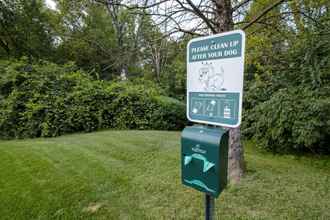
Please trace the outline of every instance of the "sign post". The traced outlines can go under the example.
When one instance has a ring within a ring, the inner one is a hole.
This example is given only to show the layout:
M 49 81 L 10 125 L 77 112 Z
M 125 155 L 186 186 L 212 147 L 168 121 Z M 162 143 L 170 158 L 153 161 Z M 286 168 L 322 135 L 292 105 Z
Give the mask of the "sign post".
M 214 197 L 210 196 L 212 195 L 206 194 L 205 195 L 205 219 L 208 220 L 213 220 L 214 218 L 214 205 L 215 201 Z
M 227 184 L 228 152 L 229 133 L 227 127 L 231 128 L 238 127 L 241 122 L 243 90 L 244 57 L 245 45 L 245 33 L 240 30 L 236 30 L 228 32 L 205 37 L 196 38 L 191 40 L 188 44 L 187 49 L 187 118 L 191 121 L 200 124 L 184 128 L 182 133 L 181 142 L 181 153 L 182 183 L 205 193 L 205 219 L 213 219 L 214 211 L 214 198 L 218 197 Z

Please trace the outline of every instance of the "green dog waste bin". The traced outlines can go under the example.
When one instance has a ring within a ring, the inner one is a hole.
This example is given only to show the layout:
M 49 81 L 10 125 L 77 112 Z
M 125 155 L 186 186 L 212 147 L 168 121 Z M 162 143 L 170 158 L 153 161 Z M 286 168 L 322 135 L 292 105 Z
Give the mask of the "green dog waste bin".
M 198 125 L 187 127 L 183 130 L 181 140 L 181 156 L 182 178 L 182 184 L 189 186 L 213 196 L 214 197 L 218 197 L 227 184 L 228 151 L 228 144 L 229 132 L 222 128 Z

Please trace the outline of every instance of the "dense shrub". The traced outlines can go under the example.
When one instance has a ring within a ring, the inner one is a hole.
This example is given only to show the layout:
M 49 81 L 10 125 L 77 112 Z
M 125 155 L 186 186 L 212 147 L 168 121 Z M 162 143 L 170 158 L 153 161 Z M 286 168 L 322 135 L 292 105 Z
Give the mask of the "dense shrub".
M 301 87 L 287 89 L 282 89 L 277 92 L 267 101 L 263 102 L 252 109 L 245 112 L 245 121 L 243 129 L 245 135 L 249 137 L 254 137 L 259 145 L 274 152 L 300 152 L 309 151 L 315 153 L 330 153 L 330 95 L 330 88 L 322 88 L 322 92 Z
M 272 46 L 273 50 L 269 51 L 248 66 L 245 85 L 244 106 L 243 134 L 249 138 L 253 136 L 261 147 L 280 153 L 293 152 L 299 152 L 330 153 L 330 41 L 330 37 L 323 33 L 329 32 L 329 14 L 324 14 L 324 18 L 320 17 L 319 22 L 325 25 L 306 26 L 305 32 L 295 33 L 284 43 L 276 39 L 280 44 L 281 50 L 276 50 L 276 47 Z M 263 51 L 256 46 L 255 51 Z M 250 53 L 248 57 L 253 57 L 254 53 Z M 264 60 L 263 56 L 270 57 Z
M 158 97 L 154 97 L 154 100 L 155 106 L 162 106 L 162 108 L 155 108 L 155 110 L 153 113 L 150 121 L 152 125 L 150 126 L 154 129 L 159 129 L 166 130 L 164 129 L 177 130 L 181 130 L 186 122 L 186 118 L 185 113 L 186 113 L 185 106 L 183 103 L 175 99 L 169 97 L 163 96 L 156 96 Z
M 105 128 L 130 129 L 158 129 L 171 130 L 183 128 L 185 122 L 185 107 L 181 102 L 167 97 L 163 97 L 155 85 L 149 82 L 123 82 L 111 83 L 93 80 L 81 71 L 75 69 L 74 65 L 60 66 L 46 62 L 30 65 L 25 61 L 0 62 L 0 134 L 1 138 L 43 137 L 56 136 L 66 133 L 83 131 L 87 132 Z

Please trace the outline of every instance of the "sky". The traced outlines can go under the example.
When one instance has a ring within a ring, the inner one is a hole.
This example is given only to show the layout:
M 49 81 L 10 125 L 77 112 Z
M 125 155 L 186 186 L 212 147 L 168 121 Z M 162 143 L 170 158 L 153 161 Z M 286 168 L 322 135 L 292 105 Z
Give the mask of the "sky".
M 190 29 L 193 27 L 194 27 L 201 21 L 197 20 L 192 20 L 188 22 L 183 22 L 182 24 L 182 28 L 189 30 Z M 53 0 L 44 0 L 45 3 L 47 7 L 53 10 L 56 10 L 56 2 Z M 171 8 L 171 4 L 176 1 L 171 2 L 173 1 L 169 2 L 171 3 L 166 2 L 165 4 L 162 4 L 159 6 L 162 11 L 166 8 L 169 8 L 166 10 L 170 10 Z M 158 17 L 158 19 L 155 17 L 152 18 L 156 21 L 157 24 L 157 20 L 160 18 L 164 18 L 162 17 Z M 192 0 L 196 4 L 201 1 L 199 0 Z M 171 23 L 169 20 L 168 26 L 174 25 L 174 26 L 176 25 L 172 24 Z M 177 35 L 179 36 L 182 35 L 177 33 L 172 36 Z M 163 27 L 160 28 L 163 29 Z M 137 2 L 139 2 L 138 0 Z
M 56 8 L 56 3 L 52 0 L 45 0 L 46 6 L 51 9 L 55 10 Z

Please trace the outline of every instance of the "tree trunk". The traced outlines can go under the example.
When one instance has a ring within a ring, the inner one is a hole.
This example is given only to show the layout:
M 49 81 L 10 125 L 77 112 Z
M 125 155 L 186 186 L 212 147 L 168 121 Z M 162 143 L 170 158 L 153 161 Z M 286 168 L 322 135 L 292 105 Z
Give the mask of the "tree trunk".
M 305 31 L 304 30 L 304 23 L 303 23 L 300 11 L 300 4 L 302 3 L 300 3 L 296 0 L 292 1 L 290 1 L 289 4 L 293 13 L 293 15 L 294 21 L 298 31 L 301 32 Z
M 215 15 L 214 22 L 215 20 L 216 31 L 219 33 L 228 31 L 233 30 L 233 24 L 232 11 L 231 0 L 213 0 L 213 1 L 215 8 Z
M 119 76 L 122 81 L 127 80 L 128 68 L 126 63 L 124 63 L 123 58 L 124 60 L 123 54 L 125 57 L 124 38 L 124 26 L 125 26 L 123 21 L 121 21 L 119 13 L 120 13 L 120 5 L 121 1 L 120 0 L 118 1 L 108 0 L 103 2 L 105 5 L 109 14 L 111 17 L 111 21 L 113 25 L 116 35 L 119 51 L 120 49 L 121 56 L 119 56 L 119 58 L 118 62 L 120 63 L 119 68 Z
M 235 184 L 239 182 L 242 177 L 244 173 L 245 168 L 244 155 L 244 151 L 240 136 L 240 127 L 236 128 L 232 128 L 230 129 L 229 138 L 229 142 L 228 163 L 228 176 L 230 183 L 234 183 Z
M 231 128 L 229 135 L 229 141 L 228 164 L 228 174 L 229 182 L 234 184 L 239 182 L 244 173 L 244 153 L 243 146 L 240 139 L 240 127 L 236 128 Z M 215 9 L 215 16 L 214 20 L 216 25 L 216 31 L 219 33 L 228 31 L 233 30 L 233 24 L 232 11 L 231 0 L 213 0 L 214 5 Z

